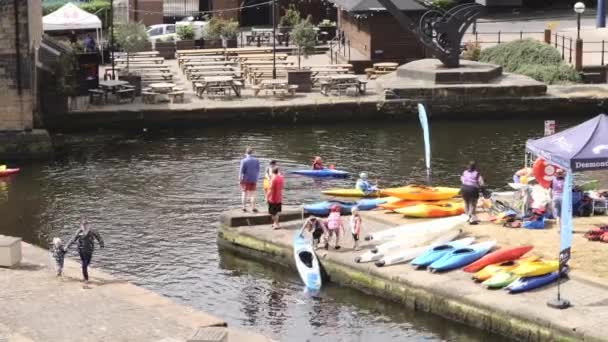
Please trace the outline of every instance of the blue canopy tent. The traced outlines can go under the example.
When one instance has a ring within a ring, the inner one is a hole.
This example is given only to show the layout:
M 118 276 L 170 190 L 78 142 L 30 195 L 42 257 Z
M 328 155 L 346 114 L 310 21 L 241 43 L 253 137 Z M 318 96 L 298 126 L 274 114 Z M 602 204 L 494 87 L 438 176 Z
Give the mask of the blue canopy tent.
M 550 136 L 534 140 L 528 140 L 526 144 L 527 151 L 542 158 L 548 163 L 560 167 L 566 171 L 566 177 L 564 185 L 561 215 L 560 252 L 559 256 L 560 266 L 560 272 L 565 272 L 567 262 L 570 258 L 570 251 L 572 239 L 572 172 L 578 172 L 594 170 L 608 170 L 608 116 L 601 114 L 581 124 Z M 564 308 L 569 306 L 569 302 L 561 299 L 558 281 L 558 293 L 557 300 L 548 302 L 551 307 Z

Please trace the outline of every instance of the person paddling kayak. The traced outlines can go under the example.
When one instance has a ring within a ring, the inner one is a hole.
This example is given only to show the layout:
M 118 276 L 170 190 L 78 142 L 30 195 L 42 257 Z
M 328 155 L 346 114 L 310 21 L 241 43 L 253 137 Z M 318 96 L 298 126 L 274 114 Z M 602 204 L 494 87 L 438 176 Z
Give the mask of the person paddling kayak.
M 314 170 L 320 170 L 324 169 L 323 163 L 321 157 L 317 155 L 313 161 L 312 168 Z
M 365 195 L 369 195 L 377 191 L 379 189 L 375 186 L 371 185 L 372 184 L 368 181 L 368 177 L 367 173 L 363 172 L 359 174 L 359 178 L 356 183 L 356 189 L 360 190 Z

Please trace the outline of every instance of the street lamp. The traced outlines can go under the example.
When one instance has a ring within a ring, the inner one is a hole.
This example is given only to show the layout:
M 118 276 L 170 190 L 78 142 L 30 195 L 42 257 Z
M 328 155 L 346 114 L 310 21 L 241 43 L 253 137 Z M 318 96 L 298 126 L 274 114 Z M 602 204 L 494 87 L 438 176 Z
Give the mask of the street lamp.
M 272 75 L 273 79 L 276 79 L 276 11 L 276 0 L 272 0 L 272 15 L 273 35 L 273 68 Z
M 577 14 L 577 40 L 580 40 L 580 30 L 581 14 L 583 14 L 585 10 L 585 6 L 584 3 L 580 2 L 577 2 L 574 6 L 574 10 Z

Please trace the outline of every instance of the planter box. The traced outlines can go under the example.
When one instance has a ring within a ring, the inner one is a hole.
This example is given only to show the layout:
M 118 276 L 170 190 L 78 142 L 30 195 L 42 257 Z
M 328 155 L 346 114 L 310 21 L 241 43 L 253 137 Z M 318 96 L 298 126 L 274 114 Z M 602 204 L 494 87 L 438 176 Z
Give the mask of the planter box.
M 174 59 L 175 57 L 175 50 L 176 52 L 175 42 L 156 42 L 155 45 L 155 50 L 159 52 L 159 57 L 162 57 L 166 59 Z
M 142 90 L 141 81 L 141 76 L 139 75 L 133 74 L 129 74 L 127 75 L 119 75 L 118 78 L 120 80 L 127 81 L 131 85 L 135 86 L 135 96 L 141 96 L 141 88 Z
M 196 49 L 196 45 L 194 40 L 179 40 L 181 41 L 176 41 L 176 49 L 179 50 L 189 50 Z
M 229 39 L 225 40 L 226 46 L 226 48 L 237 48 L 238 45 L 236 44 L 238 43 L 237 38 L 232 38 L 234 39 Z
M 298 92 L 312 92 L 312 72 L 309 70 L 294 70 L 292 71 L 288 71 L 288 84 L 293 85 L 298 85 Z
M 221 39 L 214 39 L 212 40 L 204 40 L 204 42 L 203 47 L 206 49 L 210 49 L 221 48 L 223 47 Z
M 17 265 L 21 262 L 22 256 L 21 242 L 21 238 L 0 235 L 0 267 L 12 267 Z

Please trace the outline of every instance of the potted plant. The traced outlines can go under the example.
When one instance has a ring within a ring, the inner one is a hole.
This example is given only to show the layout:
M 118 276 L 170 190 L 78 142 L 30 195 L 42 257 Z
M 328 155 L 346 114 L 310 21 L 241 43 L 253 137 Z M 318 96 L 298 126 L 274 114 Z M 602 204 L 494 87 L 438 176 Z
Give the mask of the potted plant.
M 195 35 L 193 27 L 190 25 L 179 25 L 176 29 L 176 33 L 179 39 L 176 43 L 177 50 L 189 50 L 195 48 L 195 40 L 194 42 Z
M 279 28 L 280 32 L 284 34 L 288 34 L 292 29 L 294 27 L 302 20 L 300 13 L 296 8 L 294 4 L 290 4 L 288 8 L 285 11 L 284 15 L 280 18 L 279 23 Z
M 206 28 L 204 32 L 204 48 L 222 48 L 222 42 L 221 38 L 222 34 L 222 28 L 224 20 L 221 18 L 215 16 L 210 19 Z
M 292 34 L 292 42 L 297 46 L 298 64 L 298 70 L 288 71 L 288 83 L 298 85 L 298 91 L 305 92 L 310 92 L 312 89 L 312 77 L 311 79 L 312 72 L 301 68 L 301 58 L 302 56 L 306 57 L 315 51 L 316 37 L 316 33 L 313 25 L 311 22 L 311 18 L 309 15 L 306 19 L 301 21 L 293 27 Z
M 124 23 L 116 27 L 115 34 L 115 39 L 120 46 L 127 54 L 127 60 L 126 69 L 119 74 L 119 79 L 127 81 L 136 87 L 136 95 L 141 94 L 141 76 L 130 72 L 129 67 L 129 54 L 142 51 L 148 46 L 148 36 L 145 25 L 138 23 Z
M 229 48 L 237 48 L 237 37 L 240 31 L 238 22 L 232 19 L 228 20 L 224 20 L 221 35 L 223 42 L 224 47 Z
M 324 45 L 325 44 L 326 44 L 328 39 L 330 40 L 336 37 L 336 22 L 328 20 L 329 19 L 325 19 L 320 22 L 318 26 L 319 28 L 319 32 Z
M 166 59 L 174 59 L 176 50 L 175 39 L 173 36 L 168 36 L 163 40 L 158 38 L 155 42 L 155 50 L 159 52 L 159 57 L 162 57 Z

